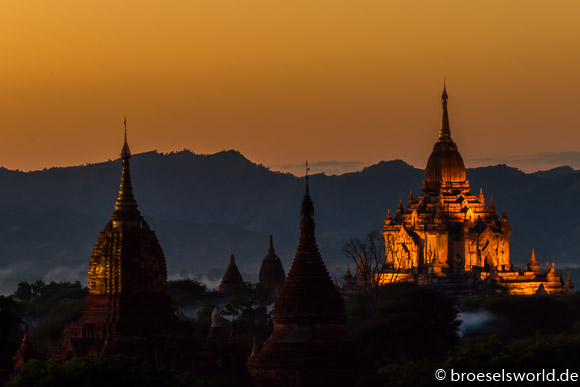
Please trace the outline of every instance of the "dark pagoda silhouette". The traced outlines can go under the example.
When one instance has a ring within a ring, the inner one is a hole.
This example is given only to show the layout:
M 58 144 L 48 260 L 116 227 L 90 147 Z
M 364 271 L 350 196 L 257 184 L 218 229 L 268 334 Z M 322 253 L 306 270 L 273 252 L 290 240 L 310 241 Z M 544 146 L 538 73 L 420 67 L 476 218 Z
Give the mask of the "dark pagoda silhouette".
M 114 211 L 104 229 L 99 234 L 89 264 L 88 278 L 89 294 L 85 300 L 82 316 L 78 322 L 66 325 L 64 333 L 64 348 L 56 357 L 62 360 L 72 357 L 123 354 L 142 358 L 157 366 L 163 366 L 174 369 L 191 369 L 191 354 L 194 346 L 192 325 L 188 322 L 178 321 L 167 293 L 167 273 L 165 256 L 157 238 L 141 214 L 133 193 L 130 172 L 131 153 L 127 142 L 126 121 L 125 122 L 125 140 L 121 155 L 123 168 L 119 194 Z
M 221 293 L 225 293 L 230 294 L 234 293 L 236 289 L 239 285 L 243 284 L 243 279 L 241 274 L 235 262 L 235 258 L 234 254 L 230 254 L 229 263 L 225 271 L 217 290 Z
M 21 345 L 13 358 L 14 364 L 14 374 L 16 374 L 29 360 L 42 358 L 36 350 L 36 349 L 31 342 L 29 336 L 29 328 L 26 324 Z
M 308 177 L 306 177 L 306 190 L 301 207 L 300 236 L 294 260 L 274 307 L 274 330 L 259 353 L 254 349 L 248 361 L 248 370 L 253 377 L 257 386 L 353 386 L 357 378 L 356 364 L 345 327 L 346 317 L 344 301 L 332 281 L 319 252 L 315 236 L 314 207 L 309 194 Z
M 272 235 L 270 235 L 269 243 L 269 247 L 266 255 L 262 262 L 259 274 L 259 283 L 272 289 L 277 294 L 281 289 L 285 279 L 285 273 L 280 258 L 276 255 L 273 243 Z

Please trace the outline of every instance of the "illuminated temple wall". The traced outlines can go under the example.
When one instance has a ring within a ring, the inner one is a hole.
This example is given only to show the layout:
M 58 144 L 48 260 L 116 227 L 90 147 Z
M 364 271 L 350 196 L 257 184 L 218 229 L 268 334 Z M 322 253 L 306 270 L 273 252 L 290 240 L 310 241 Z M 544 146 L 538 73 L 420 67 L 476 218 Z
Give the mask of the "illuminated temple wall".
M 498 217 L 492 204 L 486 206 L 482 194 L 478 197 L 464 194 L 449 194 L 443 198 L 426 195 L 416 198 L 410 197 L 406 208 L 400 207 L 395 218 L 387 217 L 383 231 L 385 241 L 387 266 L 398 272 L 412 271 L 417 272 L 427 272 L 449 269 L 455 273 L 470 271 L 476 268 L 487 271 L 493 269 L 500 271 L 511 270 L 509 248 L 509 240 L 511 229 L 507 216 Z
M 386 269 L 378 275 L 380 284 L 411 281 L 423 283 L 439 282 L 453 275 L 455 280 L 462 279 L 463 283 L 475 285 L 492 275 L 495 280 L 513 294 L 549 294 L 570 292 L 573 286 L 569 280 L 564 284 L 554 265 L 543 272 L 539 271 L 539 265 L 533 254 L 526 272 L 512 272 L 509 241 L 512 229 L 505 211 L 499 217 L 491 197 L 487 205 L 481 188 L 478 196 L 472 195 L 463 160 L 451 136 L 447 106 L 448 96 L 445 87 L 441 96 L 442 116 L 439 134 L 427 163 L 421 196 L 415 197 L 410 193 L 406 207 L 400 202 L 393 218 L 389 209 L 382 233 L 385 241 L 385 251 Z

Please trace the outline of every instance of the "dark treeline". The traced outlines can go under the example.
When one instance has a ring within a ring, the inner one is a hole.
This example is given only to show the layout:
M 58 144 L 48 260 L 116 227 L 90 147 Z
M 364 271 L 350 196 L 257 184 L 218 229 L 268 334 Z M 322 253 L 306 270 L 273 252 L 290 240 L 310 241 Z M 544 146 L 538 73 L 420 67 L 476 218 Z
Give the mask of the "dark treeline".
M 406 284 L 393 284 L 380 288 L 374 319 L 369 312 L 367 295 L 362 292 L 351 292 L 346 297 L 348 327 L 353 343 L 353 361 L 359 360 L 377 385 L 428 385 L 442 383 L 434 379 L 434 371 L 440 368 L 462 370 L 466 372 L 495 372 L 502 369 L 535 372 L 542 369 L 574 369 L 580 360 L 580 294 L 564 297 L 534 296 L 512 296 L 499 292 L 481 292 L 479 297 L 465 299 L 460 303 L 433 289 Z M 0 368 L 5 381 L 12 369 L 12 357 L 20 344 L 24 324 L 29 324 L 31 341 L 40 353 L 46 353 L 48 347 L 61 344 L 61 333 L 65 323 L 75 321 L 80 317 L 83 299 L 88 291 L 78 283 L 21 282 L 10 296 L 0 296 Z M 168 290 L 179 318 L 191 321 L 200 342 L 207 336 L 211 322 L 211 314 L 215 306 L 220 306 L 222 327 L 229 334 L 232 322 L 235 318 L 237 337 L 245 352 L 249 355 L 253 336 L 261 344 L 272 331 L 272 307 L 274 300 L 270 292 L 258 285 L 247 283 L 240 286 L 235 295 L 228 298 L 207 288 L 196 279 L 168 281 Z M 61 365 L 48 361 L 30 361 L 10 386 L 103 385 L 103 381 L 116 379 L 122 386 L 133 380 L 144 386 L 154 386 L 161 379 L 169 386 L 235 385 L 235 381 L 222 376 L 200 379 L 187 374 L 175 375 L 169 371 L 154 369 L 128 357 L 118 356 L 93 359 L 72 359 Z M 461 324 L 460 318 L 469 321 L 468 314 L 477 322 Z M 477 316 L 485 317 L 478 322 Z
M 0 297 L 0 381 L 7 380 L 13 369 L 13 357 L 20 345 L 24 332 L 24 327 L 28 325 L 30 339 L 39 358 L 46 359 L 51 347 L 62 345 L 62 333 L 66 323 L 77 321 L 81 317 L 84 298 L 89 291 L 79 283 L 57 282 L 45 283 L 41 280 L 31 283 L 22 281 L 11 295 Z M 226 336 L 231 333 L 233 320 L 235 320 L 237 340 L 246 353 L 250 354 L 253 337 L 263 342 L 272 332 L 272 308 L 273 298 L 270 290 L 258 284 L 241 283 L 231 297 L 207 289 L 205 285 L 194 279 L 168 281 L 168 291 L 179 319 L 192 321 L 198 341 L 202 343 L 208 333 L 211 323 L 211 315 L 215 307 L 221 308 L 220 321 Z M 77 385 L 83 384 L 79 378 L 90 380 L 90 385 L 101 386 L 100 381 L 117 374 L 124 380 L 143 381 L 144 385 L 161 385 L 154 382 L 160 377 L 165 377 L 169 371 L 152 371 L 150 366 L 142 365 L 138 360 L 118 355 L 112 359 L 75 359 L 66 362 L 64 368 L 51 361 L 32 361 L 21 371 L 12 386 L 30 386 L 49 375 L 52 381 L 46 386 Z M 183 375 L 178 378 L 166 379 L 175 385 L 202 385 L 198 379 Z M 218 376 L 213 382 L 231 385 L 232 381 Z M 104 375 L 97 371 L 102 368 L 106 370 Z M 127 365 L 122 367 L 116 366 L 116 362 Z M 134 372 L 135 379 L 128 378 Z M 100 373 L 99 377 L 95 379 L 95 373 Z M 147 370 L 144 375 L 137 376 Z

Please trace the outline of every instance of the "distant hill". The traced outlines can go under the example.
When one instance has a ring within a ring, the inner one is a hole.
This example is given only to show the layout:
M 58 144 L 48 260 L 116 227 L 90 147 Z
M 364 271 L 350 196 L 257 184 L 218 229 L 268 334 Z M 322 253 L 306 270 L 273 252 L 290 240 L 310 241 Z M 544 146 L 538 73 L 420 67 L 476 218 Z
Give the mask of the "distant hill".
M 235 254 L 241 270 L 248 279 L 256 279 L 260 263 L 266 253 L 268 236 L 273 233 L 275 247 L 287 270 L 292 259 L 298 236 L 299 208 L 304 189 L 304 180 L 287 173 L 274 172 L 263 166 L 254 164 L 237 151 L 226 151 L 210 155 L 197 155 L 187 150 L 168 154 L 151 152 L 134 155 L 131 162 L 134 191 L 142 213 L 157 234 L 166 254 L 170 278 L 188 275 L 205 276 L 217 280 L 225 268 L 230 252 Z M 121 163 L 117 160 L 90 165 L 25 172 L 0 169 L 0 293 L 13 290 L 17 281 L 38 279 L 86 280 L 88 261 L 98 232 L 103 228 L 112 212 L 120 181 Z M 567 167 L 529 174 L 504 165 L 492 167 L 469 169 L 468 175 L 474 194 L 483 186 L 486 200 L 492 195 L 499 211 L 506 207 L 513 229 L 511 251 L 514 264 L 526 264 L 533 246 L 539 261 L 556 260 L 560 267 L 580 264 L 580 172 Z M 318 241 L 324 258 L 331 270 L 339 274 L 347 264 L 340 250 L 345 240 L 381 228 L 388 208 L 395 210 L 400 196 L 405 202 L 411 188 L 415 194 L 420 192 L 424 172 L 399 160 L 372 165 L 359 172 L 333 176 L 319 174 L 311 176 L 311 194 L 315 205 Z

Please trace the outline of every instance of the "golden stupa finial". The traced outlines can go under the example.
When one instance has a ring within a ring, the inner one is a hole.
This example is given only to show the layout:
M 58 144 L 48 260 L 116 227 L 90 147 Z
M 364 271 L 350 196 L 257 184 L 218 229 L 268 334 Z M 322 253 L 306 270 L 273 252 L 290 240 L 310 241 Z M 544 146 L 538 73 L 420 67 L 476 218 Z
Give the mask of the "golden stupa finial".
M 121 158 L 124 159 L 129 159 L 131 158 L 131 154 L 127 139 L 127 120 L 125 116 L 124 119 L 124 143 L 121 154 Z
M 125 116 L 123 124 L 125 131 L 124 142 L 121 154 L 122 162 L 123 165 L 121 182 L 119 190 L 119 194 L 115 206 L 115 212 L 113 213 L 113 217 L 117 218 L 121 216 L 125 217 L 129 212 L 140 217 L 140 214 L 138 210 L 138 206 L 133 194 L 130 170 L 129 159 L 131 158 L 131 154 L 127 139 L 127 121 Z
M 444 85 L 443 92 L 441 96 L 442 108 L 442 115 L 441 124 L 439 132 L 439 136 L 438 141 L 452 141 L 451 138 L 449 120 L 447 106 L 448 99 L 448 95 L 446 91 L 446 82 L 444 76 Z

